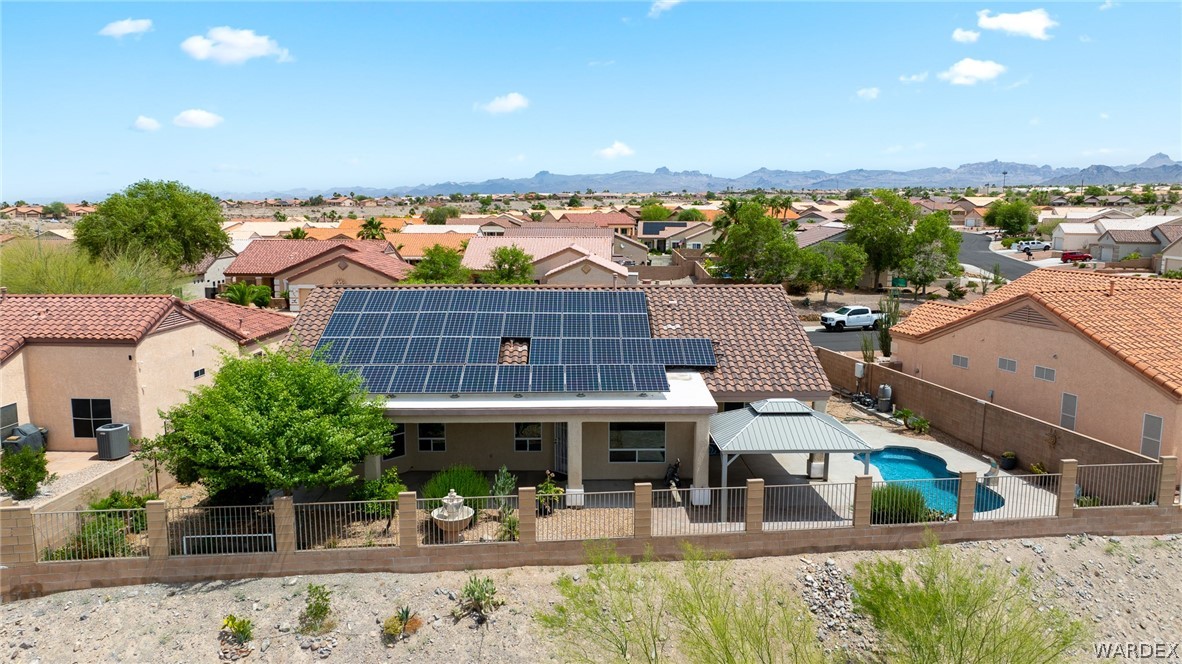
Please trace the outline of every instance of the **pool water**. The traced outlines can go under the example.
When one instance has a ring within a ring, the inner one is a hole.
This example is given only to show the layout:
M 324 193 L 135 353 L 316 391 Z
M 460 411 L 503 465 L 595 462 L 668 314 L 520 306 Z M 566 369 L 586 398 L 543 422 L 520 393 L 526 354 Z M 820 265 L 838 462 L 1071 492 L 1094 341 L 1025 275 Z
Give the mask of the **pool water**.
M 876 467 L 886 482 L 899 482 L 909 480 L 947 479 L 952 481 L 911 483 L 923 494 L 928 508 L 955 515 L 957 509 L 958 475 L 948 470 L 946 463 L 942 458 L 912 448 L 898 447 L 887 447 L 882 450 L 870 453 L 870 463 Z M 1004 505 L 1004 497 L 979 482 L 976 487 L 975 512 L 985 512 L 997 509 Z

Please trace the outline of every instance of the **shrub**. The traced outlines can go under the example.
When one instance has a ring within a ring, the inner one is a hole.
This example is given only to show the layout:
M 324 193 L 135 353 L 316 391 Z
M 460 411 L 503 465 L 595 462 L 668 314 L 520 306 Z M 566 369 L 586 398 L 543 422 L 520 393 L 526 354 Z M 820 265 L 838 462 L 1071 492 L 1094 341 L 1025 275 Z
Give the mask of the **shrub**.
M 1000 456 L 1004 458 L 1011 459 L 1018 457 L 1014 451 L 1004 451 Z
M 330 592 L 324 585 L 310 584 L 306 587 L 308 595 L 305 608 L 299 616 L 299 631 L 303 634 L 323 634 L 334 628 L 337 622 L 331 616 Z
M 564 493 L 564 489 L 558 485 L 554 480 L 555 475 L 551 471 L 547 470 L 545 480 L 536 487 L 536 496 L 538 504 L 538 512 L 545 516 L 551 514 L 558 504 L 561 497 Z
M 497 537 L 497 541 L 518 541 L 519 537 L 520 520 L 518 516 L 511 513 L 506 513 L 502 512 L 500 518 L 500 523 L 498 528 Z
M 388 617 L 383 623 L 383 636 L 387 641 L 392 642 L 405 639 L 419 630 L 423 625 L 423 621 L 416 613 L 411 611 L 410 606 L 404 606 L 396 613 Z
M 1182 280 L 1182 269 L 1176 269 L 1174 270 L 1168 270 L 1163 272 L 1160 276 L 1161 278 Z
M 488 480 L 483 473 L 477 471 L 470 465 L 453 465 L 434 474 L 421 488 L 421 494 L 423 498 L 432 499 L 438 499 L 448 495 L 449 490 L 454 489 L 458 495 L 466 498 L 487 496 L 491 493 Z M 433 509 L 443 504 L 437 500 L 428 503 L 428 509 Z
M 54 481 L 57 474 L 49 474 L 47 467 L 47 460 L 44 450 L 37 450 L 30 447 L 22 447 L 17 451 L 0 454 L 0 487 L 11 494 L 15 500 L 24 500 L 35 495 L 40 484 Z
M 897 484 L 887 484 L 873 488 L 871 496 L 871 524 L 880 524 L 919 523 L 929 521 L 931 515 L 921 492 L 915 487 Z
M 383 472 L 378 479 L 364 481 L 354 487 L 350 493 L 350 499 L 356 501 L 365 501 L 363 508 L 364 513 L 371 516 L 388 517 L 393 513 L 393 503 L 376 501 L 396 501 L 400 493 L 407 491 L 407 486 L 401 482 L 396 468 L 392 467 Z
M 157 494 L 153 493 L 141 495 L 137 495 L 131 492 L 126 492 L 115 489 L 106 497 L 90 501 L 87 506 L 91 510 L 145 510 L 147 501 L 157 499 Z M 130 513 L 129 525 L 132 532 L 139 533 L 146 530 L 146 511 Z
M 229 614 L 223 619 L 222 629 L 228 631 L 230 635 L 238 644 L 242 644 L 251 640 L 253 636 L 253 624 L 251 620 L 247 618 L 239 618 L 233 614 Z
M 1137 260 L 1141 258 L 1141 253 L 1134 251 L 1125 256 L 1122 260 Z
M 914 417 L 914 413 L 912 410 L 905 408 L 896 408 L 894 413 L 895 418 L 899 420 L 906 428 L 910 428 L 910 420 Z
M 1030 469 L 1033 474 L 1046 474 L 1047 472 L 1044 465 L 1040 462 L 1036 462 L 1031 465 Z
M 930 429 L 930 422 L 928 419 L 921 416 L 912 416 L 908 422 L 908 428 L 919 434 L 927 434 Z
M 1075 505 L 1078 507 L 1096 507 L 1101 506 L 1102 503 L 1100 497 L 1082 495 L 1075 500 Z
M 1087 640 L 1086 626 L 1061 609 L 1030 601 L 1034 588 L 1029 574 L 1023 570 L 1013 580 L 1008 566 L 985 567 L 975 557 L 961 562 L 954 559 L 950 550 L 940 548 L 933 539 L 926 550 L 907 561 L 883 557 L 859 563 L 851 579 L 855 609 L 870 618 L 883 640 L 885 661 L 966 663 L 1053 662 L 1067 661 L 1069 651 L 1082 646 Z
M 1017 238 L 1006 237 L 1002 239 L 1002 246 L 1007 249 L 1011 248 L 1013 244 L 1017 241 Z
M 78 529 L 63 546 L 56 549 L 46 548 L 41 558 L 48 561 L 81 560 L 100 558 L 129 557 L 136 552 L 126 537 L 132 529 L 131 519 L 126 521 L 116 514 L 100 513 L 84 515 Z
M 453 616 L 457 621 L 466 616 L 472 616 L 478 624 L 483 624 L 494 610 L 505 602 L 496 596 L 496 585 L 490 577 L 479 577 L 472 575 L 461 590 L 458 607 L 453 612 Z

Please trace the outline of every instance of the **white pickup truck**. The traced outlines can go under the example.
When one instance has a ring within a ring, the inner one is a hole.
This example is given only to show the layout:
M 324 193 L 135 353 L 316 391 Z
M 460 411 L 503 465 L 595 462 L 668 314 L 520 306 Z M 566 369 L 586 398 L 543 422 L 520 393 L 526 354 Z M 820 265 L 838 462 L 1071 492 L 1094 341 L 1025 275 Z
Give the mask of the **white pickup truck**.
M 840 332 L 847 328 L 877 329 L 883 316 L 882 312 L 862 306 L 848 306 L 840 308 L 833 312 L 826 313 L 821 316 L 821 322 L 826 330 Z

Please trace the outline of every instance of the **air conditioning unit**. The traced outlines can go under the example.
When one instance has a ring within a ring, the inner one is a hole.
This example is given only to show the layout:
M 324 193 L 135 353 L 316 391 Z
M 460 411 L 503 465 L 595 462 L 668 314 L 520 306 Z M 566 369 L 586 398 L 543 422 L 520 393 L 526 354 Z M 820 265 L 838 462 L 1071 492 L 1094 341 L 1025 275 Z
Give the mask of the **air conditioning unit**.
M 116 460 L 128 456 L 130 452 L 130 444 L 129 425 L 122 423 L 113 423 L 100 426 L 95 430 L 98 446 L 98 458 L 102 460 Z

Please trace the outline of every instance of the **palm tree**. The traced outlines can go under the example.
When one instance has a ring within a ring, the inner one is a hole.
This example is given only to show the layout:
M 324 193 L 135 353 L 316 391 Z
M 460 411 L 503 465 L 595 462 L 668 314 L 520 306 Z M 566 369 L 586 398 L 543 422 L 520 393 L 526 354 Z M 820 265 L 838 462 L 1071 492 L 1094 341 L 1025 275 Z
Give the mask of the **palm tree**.
M 305 229 L 301 227 L 294 227 L 284 236 L 288 239 L 308 239 L 308 235 Z
M 271 290 L 268 286 L 252 284 L 245 282 L 236 282 L 227 287 L 223 294 L 226 300 L 234 304 L 245 306 L 252 304 L 261 308 L 270 305 Z
M 731 226 L 737 218 L 738 212 L 742 205 L 742 201 L 732 197 L 727 199 L 721 206 L 722 213 L 714 220 L 713 225 L 714 229 L 718 232 L 717 242 L 724 241 Z
M 358 239 L 367 240 L 380 240 L 384 239 L 385 235 L 384 229 L 381 221 L 374 217 L 370 217 L 361 225 L 357 235 Z

